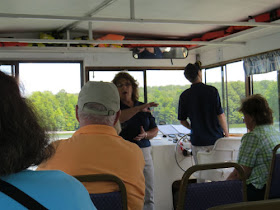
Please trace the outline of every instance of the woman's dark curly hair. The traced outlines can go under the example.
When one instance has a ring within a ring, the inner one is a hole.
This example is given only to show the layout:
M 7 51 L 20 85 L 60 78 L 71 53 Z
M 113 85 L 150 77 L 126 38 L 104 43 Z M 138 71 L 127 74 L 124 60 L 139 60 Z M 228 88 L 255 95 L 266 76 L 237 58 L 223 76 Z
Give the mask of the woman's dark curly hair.
M 31 166 L 38 165 L 44 160 L 48 159 L 54 153 L 54 148 L 49 145 L 49 138 L 45 130 L 41 127 L 36 114 L 30 102 L 26 99 L 21 97 L 20 90 L 16 80 L 12 77 L 0 71 L 0 161 L 1 165 L 0 170 L 0 176 L 7 175 L 19 172 Z
M 112 81 L 116 86 L 120 80 L 124 79 L 129 81 L 132 85 L 133 90 L 132 93 L 132 99 L 134 102 L 138 100 L 139 98 L 138 87 L 138 83 L 129 73 L 123 72 L 119 72 L 119 73 L 115 75 L 114 79 Z
M 239 111 L 252 117 L 256 124 L 257 125 L 262 125 L 273 124 L 273 120 L 272 111 L 267 101 L 263 96 L 259 94 L 255 94 L 248 97 L 243 100 L 240 109 L 239 107 Z
M 192 83 L 196 81 L 198 76 L 198 72 L 201 71 L 201 63 L 199 61 L 194 64 L 189 63 L 185 68 L 184 73 L 184 74 L 186 78 L 187 79 Z

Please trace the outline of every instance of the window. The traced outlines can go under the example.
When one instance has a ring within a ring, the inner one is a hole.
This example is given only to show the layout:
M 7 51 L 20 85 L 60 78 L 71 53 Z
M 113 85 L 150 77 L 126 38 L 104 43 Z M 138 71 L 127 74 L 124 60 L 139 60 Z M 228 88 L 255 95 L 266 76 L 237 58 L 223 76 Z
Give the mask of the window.
M 158 69 L 138 70 L 131 68 L 128 72 L 139 82 L 140 98 L 139 100 L 144 102 L 144 76 L 146 73 L 147 95 L 147 102 L 155 102 L 160 104 L 157 108 L 152 108 L 152 112 L 156 119 L 156 123 L 163 121 L 169 124 L 177 124 L 181 123 L 177 120 L 179 95 L 185 90 L 190 87 L 191 83 L 184 77 L 183 70 L 175 70 L 177 69 L 168 70 Z M 207 84 L 216 87 L 220 95 L 222 107 L 223 107 L 227 120 L 230 133 L 246 133 L 247 129 L 242 119 L 242 114 L 238 111 L 242 100 L 245 96 L 245 77 L 242 60 L 237 62 L 231 63 L 213 68 L 204 70 L 202 70 L 203 82 Z M 274 112 L 274 121 L 276 126 L 279 127 L 279 110 L 278 93 L 277 72 L 267 73 L 269 74 L 255 75 L 253 77 L 253 87 L 254 93 L 260 93 L 266 97 Z M 99 81 L 111 81 L 119 70 L 114 71 L 100 70 L 90 71 L 89 76 L 90 80 Z
M 156 122 L 164 121 L 168 124 L 179 124 L 179 120 L 177 119 L 178 109 L 178 105 L 180 94 L 186 89 L 190 87 L 191 83 L 186 79 L 184 75 L 183 70 L 147 70 L 147 82 L 148 102 L 153 102 L 160 103 L 158 107 L 153 109 L 153 114 L 156 118 Z
M 242 119 L 242 114 L 238 111 L 240 104 L 241 99 L 245 97 L 245 76 L 243 68 L 243 62 L 241 61 L 239 62 L 231 63 L 224 66 L 217 67 L 205 70 L 205 82 L 207 85 L 211 85 L 217 88 L 220 96 L 222 106 L 224 110 L 227 120 L 230 133 L 246 133 L 247 131 L 246 127 Z
M 32 92 L 37 91 L 49 91 L 55 94 L 64 89 L 68 93 L 79 93 L 81 86 L 80 67 L 81 63 L 19 63 L 19 74 L 20 82 L 24 91 L 24 95 L 28 96 L 32 94 Z
M 277 71 L 272 72 L 263 74 L 257 74 L 253 75 L 253 94 L 258 94 L 256 93 L 263 95 L 267 100 L 271 109 L 273 110 L 273 115 L 274 125 L 278 131 L 279 129 L 279 94 L 278 90 Z
M 226 103 L 227 105 L 225 111 L 227 117 L 229 129 L 230 134 L 231 133 L 246 133 L 247 131 L 246 125 L 243 122 L 242 115 L 243 114 L 238 111 L 241 103 L 241 101 L 245 96 L 245 76 L 243 68 L 243 63 L 242 61 L 240 62 L 232 63 L 226 65 L 226 81 L 227 79 L 226 88 Z
M 214 68 L 206 69 L 205 72 L 205 79 L 201 81 L 205 82 L 205 84 L 213 86 L 217 89 L 220 96 L 221 103 L 223 108 L 225 109 L 226 105 L 225 103 L 225 99 L 224 94 L 225 96 L 225 90 L 223 86 L 223 77 L 222 79 L 223 74 L 222 73 L 224 72 L 220 71 L 223 69 L 220 67 L 216 67 Z
M 223 92 L 222 87 L 222 76 L 221 67 L 214 67 L 216 68 L 206 69 L 205 72 L 205 82 L 208 86 L 209 85 L 216 87 L 220 95 L 221 96 Z
M 72 135 L 73 132 L 67 132 L 76 130 L 79 126 L 78 122 L 75 115 L 75 107 L 77 103 L 78 96 L 81 86 L 81 63 L 19 63 L 19 80 L 23 95 L 31 100 L 33 103 L 43 124 L 51 131 L 60 131 L 54 137 L 54 139 L 62 138 L 66 138 Z
M 0 65 L 0 71 L 4 72 L 6 74 L 11 76 L 15 76 L 15 65 Z

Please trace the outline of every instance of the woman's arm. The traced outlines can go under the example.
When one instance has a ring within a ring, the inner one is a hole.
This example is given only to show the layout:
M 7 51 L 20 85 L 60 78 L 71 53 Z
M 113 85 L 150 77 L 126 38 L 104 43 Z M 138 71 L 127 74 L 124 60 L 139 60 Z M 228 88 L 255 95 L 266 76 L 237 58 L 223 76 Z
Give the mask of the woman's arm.
M 155 137 L 156 136 L 157 136 L 158 131 L 158 127 L 157 127 L 150 129 L 147 131 L 144 130 L 143 126 L 141 126 L 141 131 L 134 139 L 134 140 L 139 141 L 143 139 L 151 139 Z
M 232 173 L 228 176 L 227 180 L 233 180 L 240 179 L 240 177 L 238 172 L 235 168 Z M 245 173 L 245 177 L 247 180 L 250 176 L 252 171 L 252 168 L 250 167 L 246 167 L 248 166 L 241 165 L 243 168 Z
M 143 104 L 141 105 L 126 109 L 124 109 L 121 111 L 120 122 L 122 123 L 128 120 L 133 117 L 133 116 L 139 112 L 152 112 L 148 109 L 151 107 L 157 107 L 158 105 L 158 104 L 154 102 L 150 102 L 150 103 Z

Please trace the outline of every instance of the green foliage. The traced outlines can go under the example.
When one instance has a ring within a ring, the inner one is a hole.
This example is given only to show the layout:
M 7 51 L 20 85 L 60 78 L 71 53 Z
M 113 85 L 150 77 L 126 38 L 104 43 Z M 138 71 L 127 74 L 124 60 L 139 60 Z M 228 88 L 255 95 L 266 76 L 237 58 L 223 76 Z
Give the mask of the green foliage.
M 177 120 L 178 106 L 179 98 L 181 93 L 186 89 L 190 87 L 188 84 L 188 86 L 168 85 L 169 86 L 152 87 L 148 87 L 148 101 L 151 102 L 153 101 L 160 104 L 159 105 L 158 107 L 153 109 L 153 114 L 156 119 L 156 122 L 159 123 L 160 121 L 164 121 L 168 124 L 179 124 L 179 121 Z
M 271 109 L 272 109 L 273 113 L 273 117 L 275 122 L 278 122 L 279 120 L 279 106 L 278 99 L 279 101 L 278 88 L 277 81 L 272 81 L 265 80 L 261 81 L 258 81 L 253 83 L 254 87 L 254 94 L 256 94 L 258 93 L 263 95 L 267 100 Z
M 75 106 L 77 102 L 78 95 L 66 93 L 65 90 L 62 90 L 55 95 L 48 91 L 42 92 L 34 92 L 30 97 L 30 98 L 37 110 L 41 118 L 50 130 L 68 131 L 72 131 L 77 129 L 79 125 L 75 115 Z M 178 107 L 178 103 L 180 95 L 184 90 L 191 86 L 167 85 L 169 86 L 158 86 L 148 87 L 148 103 L 153 101 L 159 104 L 159 106 L 152 109 L 152 112 L 156 119 L 156 122 L 164 121 L 168 124 L 180 124 L 177 119 Z M 224 103 L 227 108 L 224 107 L 225 112 L 228 117 L 228 121 L 230 125 L 243 124 L 242 114 L 238 112 L 241 100 L 245 97 L 245 86 L 244 82 L 238 81 L 234 82 L 228 82 L 224 88 L 227 89 L 227 95 L 224 93 L 225 102 Z M 274 120 L 278 122 L 279 111 L 277 81 L 265 81 L 254 82 L 254 93 L 261 93 L 267 100 L 274 113 Z M 222 87 L 220 82 L 208 84 L 217 88 L 219 92 L 222 101 Z M 139 92 L 140 94 L 139 101 L 144 101 L 143 88 L 139 88 Z
M 225 110 L 228 117 L 228 120 L 229 124 L 234 124 L 243 123 L 242 117 L 242 113 L 241 113 L 238 111 L 241 103 L 241 101 L 245 96 L 245 87 L 244 82 L 238 81 L 234 81 L 236 82 L 228 82 L 227 89 L 228 97 L 228 109 Z
M 75 106 L 77 103 L 78 94 L 70 94 L 65 92 L 65 90 L 61 90 L 60 92 L 55 95 L 48 91 L 40 92 L 34 92 L 29 98 L 37 110 L 39 116 L 46 126 L 47 126 L 48 130 L 57 131 L 72 131 L 77 129 L 79 125 L 76 119 L 75 114 Z

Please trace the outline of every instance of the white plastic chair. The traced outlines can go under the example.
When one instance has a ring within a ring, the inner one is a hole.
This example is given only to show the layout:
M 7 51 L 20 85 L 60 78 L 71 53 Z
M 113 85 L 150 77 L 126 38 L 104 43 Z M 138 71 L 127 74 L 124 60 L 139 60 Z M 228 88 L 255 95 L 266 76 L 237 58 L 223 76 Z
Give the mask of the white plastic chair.
M 236 162 L 239 151 L 239 149 L 241 142 L 241 137 L 225 137 L 217 140 L 212 150 L 208 152 L 204 152 L 202 151 L 197 153 L 197 156 L 198 164 L 216 163 L 223 162 Z M 225 169 L 221 169 L 202 171 L 199 172 L 194 174 L 195 178 L 213 181 L 222 181 L 226 179 L 233 169 L 232 168 L 229 168 Z

